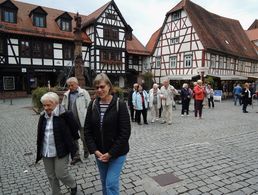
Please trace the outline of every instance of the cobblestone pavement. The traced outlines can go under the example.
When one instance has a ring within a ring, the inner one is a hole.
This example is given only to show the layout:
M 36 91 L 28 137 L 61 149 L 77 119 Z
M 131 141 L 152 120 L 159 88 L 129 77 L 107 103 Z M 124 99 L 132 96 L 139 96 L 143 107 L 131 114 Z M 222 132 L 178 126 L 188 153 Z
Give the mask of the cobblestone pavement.
M 240 195 L 245 194 L 258 194 L 258 106 L 248 107 L 249 113 L 245 114 L 241 112 L 241 107 L 233 105 L 231 99 L 215 103 L 215 109 L 204 109 L 204 119 L 196 120 L 191 112 L 189 117 L 181 117 L 180 112 L 181 105 L 177 105 L 177 109 L 173 113 L 173 121 L 171 125 L 157 123 L 145 125 L 132 124 L 132 132 L 130 140 L 131 149 L 121 176 L 121 194 L 131 194 L 144 195 L 148 194 L 159 195 L 165 195 L 182 194 L 186 195 L 209 194 L 217 195 L 224 194 Z M 49 194 L 50 190 L 42 162 L 35 166 L 36 134 L 36 125 L 39 116 L 34 113 L 30 107 L 31 99 L 14 99 L 11 106 L 9 101 L 0 100 L 0 169 L 0 194 L 6 195 L 13 194 L 26 194 L 30 195 Z M 82 194 L 88 194 L 101 195 L 101 185 L 93 156 L 89 156 L 83 163 L 70 167 L 71 174 L 75 177 Z M 172 173 L 182 181 L 162 187 L 151 178 L 164 173 Z M 69 194 L 65 186 L 62 186 L 63 194 Z

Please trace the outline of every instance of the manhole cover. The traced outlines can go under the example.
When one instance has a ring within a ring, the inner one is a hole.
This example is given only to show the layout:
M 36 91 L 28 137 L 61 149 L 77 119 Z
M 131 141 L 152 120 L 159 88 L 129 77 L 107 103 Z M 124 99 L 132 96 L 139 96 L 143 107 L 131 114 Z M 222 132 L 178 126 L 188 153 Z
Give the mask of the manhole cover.
M 164 186 L 169 185 L 180 181 L 182 180 L 177 177 L 172 173 L 167 173 L 165 174 L 164 174 L 152 177 L 160 186 Z

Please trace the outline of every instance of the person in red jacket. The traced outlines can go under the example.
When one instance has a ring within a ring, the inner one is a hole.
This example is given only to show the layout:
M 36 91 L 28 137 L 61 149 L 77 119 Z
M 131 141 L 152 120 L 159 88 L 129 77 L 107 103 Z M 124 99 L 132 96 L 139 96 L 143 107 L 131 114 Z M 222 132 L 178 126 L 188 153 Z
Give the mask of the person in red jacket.
M 199 118 L 197 119 L 201 119 L 202 118 L 202 114 L 203 102 L 205 95 L 205 89 L 203 85 L 202 86 L 202 81 L 200 80 L 198 80 L 196 85 L 193 90 L 194 91 L 195 107 L 195 117 L 197 118 L 199 113 Z

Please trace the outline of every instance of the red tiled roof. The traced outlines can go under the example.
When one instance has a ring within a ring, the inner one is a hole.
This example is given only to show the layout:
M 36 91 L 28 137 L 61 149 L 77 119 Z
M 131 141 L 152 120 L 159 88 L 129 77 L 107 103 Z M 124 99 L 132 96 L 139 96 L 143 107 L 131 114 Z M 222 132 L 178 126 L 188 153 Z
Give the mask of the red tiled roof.
M 18 8 L 17 17 L 17 22 L 16 24 L 4 22 L 0 22 L 1 25 L 0 32 L 29 35 L 33 36 L 42 37 L 52 38 L 56 39 L 69 40 L 73 41 L 74 40 L 74 36 L 73 31 L 71 32 L 61 31 L 58 25 L 55 20 L 58 16 L 62 15 L 65 11 L 40 6 L 43 10 L 45 10 L 47 14 L 46 19 L 47 17 L 47 27 L 45 28 L 41 28 L 33 26 L 33 24 L 32 20 L 29 16 L 29 15 L 31 11 L 39 6 L 37 5 L 30 4 L 17 1 L 12 1 L 13 4 Z M 83 38 L 83 42 L 86 43 L 90 44 L 91 42 L 90 38 L 84 33 L 82 35 Z M 72 30 L 76 25 L 76 24 L 75 20 L 72 20 Z M 76 14 L 69 12 L 68 13 L 73 19 Z M 83 21 L 87 17 L 85 16 L 81 16 Z M 4 0 L 0 0 L 0 4 L 6 1 Z
M 132 36 L 132 40 L 127 40 L 127 44 L 126 49 L 128 53 L 132 54 L 147 55 L 147 56 L 150 55 L 150 54 L 138 39 L 133 35 Z
M 83 22 L 82 28 L 86 27 L 91 24 L 95 22 L 110 4 L 111 2 L 111 1 L 107 3 L 92 13 L 87 16 Z
M 159 37 L 160 35 L 161 29 L 163 28 L 159 28 L 156 32 L 153 33 L 151 37 L 146 46 L 147 51 L 151 52 L 149 53 L 152 54 L 153 54 L 154 51 Z
M 258 28 L 254 29 L 253 29 L 245 31 L 250 41 L 254 41 L 258 40 Z
M 226 53 L 232 55 L 250 59 L 258 60 L 258 57 L 251 43 L 241 25 L 239 21 L 219 16 L 208 11 L 196 4 L 188 0 L 184 0 L 185 4 L 184 8 L 189 16 L 192 23 L 205 49 L 210 50 Z
M 193 26 L 197 33 L 205 49 L 208 50 L 225 53 L 232 55 L 250 59 L 258 60 L 258 57 L 239 21 L 223 17 L 209 12 L 203 8 L 189 0 L 182 0 L 172 9 L 166 14 L 167 16 L 172 13 L 179 10 L 184 9 L 187 13 L 191 21 Z M 160 34 L 156 31 L 151 38 L 147 46 L 148 51 L 154 52 L 154 48 L 157 43 Z M 164 27 L 164 24 L 160 30 L 162 31 Z
M 258 28 L 258 19 L 256 19 L 248 29 L 249 30 Z

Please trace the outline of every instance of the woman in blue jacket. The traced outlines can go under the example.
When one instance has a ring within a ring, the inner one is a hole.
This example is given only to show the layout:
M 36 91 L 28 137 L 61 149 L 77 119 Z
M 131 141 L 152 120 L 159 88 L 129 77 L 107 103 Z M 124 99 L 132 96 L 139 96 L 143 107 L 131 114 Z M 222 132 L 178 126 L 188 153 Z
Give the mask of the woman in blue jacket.
M 148 124 L 147 119 L 147 112 L 148 108 L 149 96 L 147 92 L 145 91 L 141 85 L 138 85 L 135 92 L 134 91 L 132 100 L 134 108 L 136 111 L 136 121 L 140 126 L 141 124 L 141 113 L 143 117 L 144 124 Z

